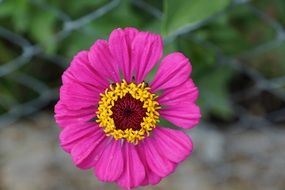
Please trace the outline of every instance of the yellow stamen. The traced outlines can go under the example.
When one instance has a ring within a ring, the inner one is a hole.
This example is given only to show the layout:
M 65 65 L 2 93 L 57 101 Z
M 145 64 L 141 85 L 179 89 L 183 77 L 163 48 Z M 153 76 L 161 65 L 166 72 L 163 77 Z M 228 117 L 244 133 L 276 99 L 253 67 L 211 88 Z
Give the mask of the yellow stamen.
M 150 88 L 146 86 L 144 82 L 138 84 L 132 83 L 128 84 L 124 79 L 121 83 L 117 83 L 110 86 L 105 92 L 100 94 L 101 98 L 98 105 L 97 118 L 96 122 L 99 123 L 99 126 L 102 127 L 107 136 L 113 136 L 116 140 L 120 139 L 124 139 L 131 143 L 136 144 L 147 136 L 149 136 L 150 132 L 156 127 L 157 122 L 159 122 L 159 115 L 158 111 L 160 108 L 159 103 L 155 100 L 157 99 L 157 95 L 151 93 Z M 141 128 L 138 130 L 134 130 L 131 128 L 125 129 L 127 130 L 116 129 L 115 123 L 112 117 L 112 108 L 117 100 L 122 98 L 128 94 L 130 94 L 134 99 L 139 100 L 143 103 L 143 108 L 147 109 L 146 115 L 143 120 L 140 124 Z

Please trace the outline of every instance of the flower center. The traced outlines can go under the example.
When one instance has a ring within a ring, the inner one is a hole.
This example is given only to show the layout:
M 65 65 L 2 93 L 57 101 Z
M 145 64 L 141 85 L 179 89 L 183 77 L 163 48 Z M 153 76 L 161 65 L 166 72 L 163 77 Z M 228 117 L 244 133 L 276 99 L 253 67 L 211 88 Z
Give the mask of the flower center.
M 146 86 L 144 82 L 137 85 L 133 83 L 128 84 L 124 79 L 121 83 L 117 83 L 112 85 L 107 89 L 105 90 L 104 94 L 100 94 L 101 98 L 99 102 L 97 114 L 97 118 L 96 122 L 103 128 L 107 136 L 113 136 L 116 140 L 121 139 L 125 139 L 131 143 L 137 144 L 139 140 L 141 140 L 148 136 L 153 129 L 159 121 L 159 115 L 158 111 L 160 108 L 159 104 L 156 100 L 157 96 L 149 91 L 151 89 Z
M 128 93 L 123 98 L 116 100 L 114 106 L 110 109 L 113 113 L 112 118 L 113 118 L 115 123 L 116 129 L 126 130 L 127 129 L 140 130 L 141 128 L 140 124 L 143 120 L 143 119 L 146 115 L 147 109 L 143 107 L 143 102 L 134 98 Z

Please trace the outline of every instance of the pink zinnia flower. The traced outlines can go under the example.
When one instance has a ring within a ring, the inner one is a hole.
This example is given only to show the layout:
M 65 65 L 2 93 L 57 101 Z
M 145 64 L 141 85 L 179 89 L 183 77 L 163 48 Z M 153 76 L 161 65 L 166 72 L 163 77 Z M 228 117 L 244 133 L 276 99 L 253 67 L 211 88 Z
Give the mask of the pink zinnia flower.
M 161 36 L 147 32 L 141 32 L 134 28 L 115 29 L 111 34 L 108 41 L 98 39 L 89 50 L 79 52 L 73 59 L 70 66 L 64 73 L 62 77 L 63 84 L 60 89 L 60 99 L 55 107 L 55 120 L 62 129 L 60 136 L 60 142 L 63 149 L 70 154 L 76 166 L 82 169 L 92 168 L 98 179 L 104 182 L 115 182 L 120 186 L 127 189 L 139 186 L 158 184 L 161 179 L 171 174 L 179 163 L 186 159 L 192 150 L 192 143 L 188 135 L 179 130 L 167 128 L 159 125 L 159 119 L 163 118 L 179 127 L 188 129 L 193 128 L 200 120 L 200 109 L 195 103 L 198 96 L 198 91 L 193 82 L 189 77 L 191 72 L 191 65 L 189 61 L 182 53 L 176 52 L 168 55 L 161 60 L 163 49 Z M 158 69 L 152 81 L 147 81 L 146 76 L 158 64 Z

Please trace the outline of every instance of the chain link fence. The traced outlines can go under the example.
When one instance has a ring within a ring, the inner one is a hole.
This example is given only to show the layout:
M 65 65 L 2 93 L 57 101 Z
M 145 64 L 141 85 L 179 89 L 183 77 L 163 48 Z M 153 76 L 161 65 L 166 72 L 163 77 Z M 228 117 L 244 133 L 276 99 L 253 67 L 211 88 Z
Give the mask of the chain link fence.
M 22 54 L 7 63 L 1 64 L 0 69 L 0 77 L 3 79 L 7 79 L 20 84 L 26 87 L 24 90 L 30 90 L 35 91 L 38 95 L 37 97 L 29 101 L 17 104 L 13 103 L 12 105 L 7 102 L 0 101 L 0 105 L 7 111 L 0 115 L 0 120 L 1 126 L 5 126 L 10 123 L 17 121 L 21 117 L 29 115 L 38 111 L 58 98 L 58 88 L 51 89 L 42 81 L 36 78 L 30 76 L 25 73 L 19 71 L 20 68 L 32 61 L 33 57 L 39 57 L 49 63 L 55 64 L 64 69 L 68 65 L 67 58 L 63 57 L 60 55 L 46 55 L 41 47 L 37 44 L 33 44 L 27 39 L 20 35 L 1 26 L 0 29 L 0 35 L 1 39 L 20 47 Z M 37 1 L 32 1 L 30 2 L 43 11 L 51 11 L 58 19 L 62 23 L 63 27 L 53 38 L 54 43 L 59 43 L 69 35 L 73 31 L 82 29 L 85 25 L 115 9 L 118 5 L 120 1 L 118 0 L 114 0 L 95 11 L 87 14 L 76 20 L 72 20 L 64 11 L 53 7 L 46 3 L 37 3 Z
M 202 27 L 206 26 L 207 24 L 223 15 L 228 14 L 241 4 L 246 7 L 269 27 L 275 31 L 275 38 L 267 41 L 255 47 L 235 55 L 229 57 L 216 45 L 208 41 L 204 41 L 196 37 L 192 38 L 198 43 L 205 48 L 213 49 L 218 57 L 218 64 L 227 64 L 239 73 L 248 77 L 247 81 L 253 81 L 254 85 L 240 91 L 234 93 L 232 99 L 232 105 L 240 122 L 234 124 L 240 126 L 247 126 L 251 125 L 260 127 L 265 126 L 269 126 L 272 120 L 284 121 L 285 108 L 283 107 L 268 113 L 264 116 L 259 116 L 252 114 L 238 102 L 255 97 L 264 91 L 270 93 L 273 97 L 278 99 L 283 102 L 285 101 L 285 95 L 284 90 L 285 80 L 285 76 L 269 79 L 265 78 L 259 71 L 243 63 L 243 61 L 265 53 L 283 44 L 285 39 L 285 34 L 284 29 L 281 23 L 255 7 L 250 2 L 242 0 L 235 0 L 229 8 L 195 25 L 178 32 L 169 39 L 165 39 L 165 43 L 171 43 L 172 40 L 180 35 L 194 33 Z M 40 45 L 31 43 L 25 36 L 20 36 L 15 32 L 1 26 L 0 31 L 1 40 L 12 44 L 20 48 L 21 54 L 8 62 L 0 64 L 0 73 L 1 81 L 8 80 L 12 83 L 17 83 L 24 87 L 23 91 L 34 91 L 38 95 L 33 99 L 19 103 L 15 102 L 11 103 L 5 101 L 3 97 L 1 98 L 0 105 L 4 110 L 0 116 L 0 122 L 2 127 L 23 117 L 36 112 L 40 110 L 58 98 L 58 88 L 51 88 L 42 80 L 31 76 L 19 69 L 29 63 L 36 57 L 43 60 L 47 64 L 54 64 L 62 68 L 66 68 L 69 59 L 60 54 L 46 54 L 44 49 Z M 119 4 L 121 0 L 113 0 L 101 7 L 79 18 L 74 20 L 63 11 L 46 3 L 35 1 L 30 2 L 43 11 L 48 11 L 53 13 L 62 24 L 62 29 L 55 34 L 53 39 L 54 43 L 59 44 L 74 31 L 82 30 L 84 35 L 84 26 L 93 21 L 107 14 L 116 8 Z M 161 20 L 162 12 L 144 1 L 131 1 L 137 8 L 147 12 L 150 16 L 154 17 L 158 20 Z M 57 68 L 61 73 L 63 69 Z M 271 67 L 269 62 L 267 67 Z

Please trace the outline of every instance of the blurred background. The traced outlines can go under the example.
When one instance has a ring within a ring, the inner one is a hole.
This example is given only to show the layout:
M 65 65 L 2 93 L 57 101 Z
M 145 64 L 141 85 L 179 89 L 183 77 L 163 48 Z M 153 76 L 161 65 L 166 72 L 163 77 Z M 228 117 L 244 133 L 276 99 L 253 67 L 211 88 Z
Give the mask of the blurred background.
M 214 0 L 79 0 L 60 1 L 56 0 L 0 0 L 0 190 L 70 190 L 119 189 L 115 185 L 99 183 L 90 171 L 83 171 L 76 169 L 68 155 L 59 148 L 57 138 L 59 130 L 53 120 L 53 109 L 58 97 L 58 89 L 61 83 L 60 77 L 75 53 L 82 49 L 88 49 L 97 38 L 106 38 L 113 29 L 119 27 L 133 26 L 143 30 L 155 32 L 164 36 L 165 54 L 174 51 L 181 51 L 190 58 L 193 66 L 192 77 L 200 89 L 200 97 L 198 103 L 202 109 L 203 117 L 199 126 L 189 132 L 195 142 L 195 149 L 191 157 L 177 168 L 177 172 L 162 181 L 159 185 L 145 189 L 162 190 L 187 190 L 191 189 L 204 190 L 269 190 L 285 190 L 285 34 L 285 0 L 279 0 Z

